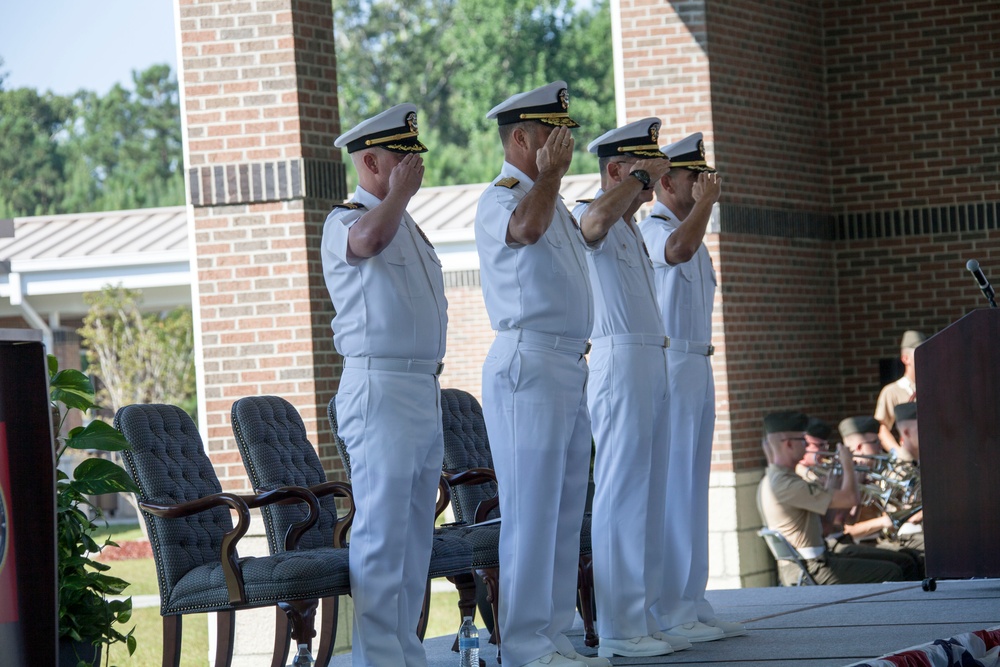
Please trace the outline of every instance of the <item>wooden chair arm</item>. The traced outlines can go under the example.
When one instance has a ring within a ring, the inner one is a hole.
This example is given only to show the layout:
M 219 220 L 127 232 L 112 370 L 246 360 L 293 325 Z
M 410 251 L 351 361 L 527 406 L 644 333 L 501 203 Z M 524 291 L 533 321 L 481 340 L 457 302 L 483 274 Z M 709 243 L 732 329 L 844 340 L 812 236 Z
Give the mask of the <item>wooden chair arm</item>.
M 346 508 L 343 516 L 338 516 L 334 529 L 333 546 L 338 548 L 347 546 L 347 532 L 351 527 L 356 510 L 353 498 L 353 491 L 350 483 L 339 481 L 328 481 L 313 486 L 309 489 L 317 498 L 331 495 L 345 499 Z
M 441 477 L 451 486 L 457 486 L 471 484 L 479 484 L 491 482 L 496 483 L 495 470 L 488 468 L 472 468 L 461 472 L 444 471 Z M 498 508 L 499 502 L 498 495 L 480 502 L 475 511 L 474 523 L 479 523 L 487 519 L 492 512 Z
M 229 597 L 229 602 L 234 605 L 240 605 L 246 602 L 245 588 L 242 573 L 238 564 L 236 549 L 236 544 L 248 530 L 250 522 L 250 512 L 247 503 L 236 494 L 222 492 L 191 501 L 173 505 L 164 505 L 141 501 L 137 502 L 141 510 L 162 518 L 178 518 L 188 516 L 223 505 L 227 506 L 237 514 L 237 521 L 235 526 L 223 535 L 220 558 Z
M 240 497 L 247 503 L 248 507 L 253 508 L 274 504 L 287 504 L 293 502 L 305 502 L 308 507 L 308 513 L 304 519 L 289 526 L 284 539 L 284 550 L 289 551 L 295 550 L 302 535 L 318 521 L 319 515 L 319 504 L 317 498 L 311 491 L 301 487 L 289 486 L 272 490 L 259 492 L 252 496 L 241 495 Z

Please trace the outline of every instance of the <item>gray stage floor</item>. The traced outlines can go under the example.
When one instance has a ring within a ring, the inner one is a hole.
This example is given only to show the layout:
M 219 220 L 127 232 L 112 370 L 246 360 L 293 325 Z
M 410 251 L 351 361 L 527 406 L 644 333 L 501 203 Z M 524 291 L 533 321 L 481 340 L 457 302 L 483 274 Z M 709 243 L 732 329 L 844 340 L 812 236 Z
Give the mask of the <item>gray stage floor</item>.
M 743 621 L 750 631 L 748 636 L 695 645 L 692 649 L 657 658 L 613 658 L 613 665 L 682 665 L 760 667 L 802 666 L 839 667 L 957 634 L 1000 625 L 1000 580 L 939 580 L 936 592 L 923 592 L 920 583 L 904 583 L 791 588 L 762 588 L 708 591 L 708 597 L 722 619 Z M 427 639 L 428 667 L 456 667 L 459 657 L 450 651 L 453 636 Z M 486 644 L 487 632 L 481 628 L 482 655 L 488 667 L 496 666 L 495 647 Z M 571 636 L 581 654 L 596 655 L 596 650 L 584 647 L 582 633 Z M 335 656 L 330 667 L 350 667 L 350 655 Z

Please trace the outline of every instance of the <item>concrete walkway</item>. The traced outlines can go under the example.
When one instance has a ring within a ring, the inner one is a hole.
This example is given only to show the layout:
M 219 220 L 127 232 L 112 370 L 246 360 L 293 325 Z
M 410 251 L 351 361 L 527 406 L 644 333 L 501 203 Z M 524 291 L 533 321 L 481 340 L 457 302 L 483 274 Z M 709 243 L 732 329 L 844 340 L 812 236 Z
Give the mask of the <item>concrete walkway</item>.
M 709 591 L 707 596 L 722 619 L 743 621 L 750 631 L 748 636 L 696 645 L 691 649 L 659 658 L 614 658 L 614 665 L 681 665 L 757 667 L 839 667 L 954 635 L 1000 625 L 1000 580 L 939 580 L 936 592 L 923 592 L 919 583 L 906 583 L 790 588 L 761 588 Z M 453 637 L 427 639 L 428 667 L 456 667 L 459 657 L 450 651 Z M 486 644 L 487 632 L 481 629 L 481 656 L 489 667 L 497 666 L 495 647 Z M 581 654 L 596 655 L 596 650 L 584 648 L 582 633 L 571 636 Z M 333 658 L 330 667 L 350 667 L 349 654 Z

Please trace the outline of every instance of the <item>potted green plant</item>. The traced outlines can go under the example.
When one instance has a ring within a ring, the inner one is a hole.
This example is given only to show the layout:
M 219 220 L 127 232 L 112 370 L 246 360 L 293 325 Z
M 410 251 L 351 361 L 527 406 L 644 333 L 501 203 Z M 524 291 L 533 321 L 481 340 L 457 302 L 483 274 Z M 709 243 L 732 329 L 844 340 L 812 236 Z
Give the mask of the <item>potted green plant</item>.
M 129 584 L 122 579 L 108 575 L 109 566 L 92 559 L 107 546 L 118 546 L 108 537 L 100 544 L 94 539 L 102 513 L 88 497 L 109 493 L 132 492 L 137 488 L 120 465 L 106 458 L 94 457 L 86 459 L 75 468 L 71 477 L 59 469 L 56 474 L 59 605 L 60 666 L 91 667 L 100 663 L 101 648 L 120 642 L 125 643 L 130 656 L 136 649 L 134 627 L 125 634 L 118 627 L 130 621 L 132 610 L 131 598 L 119 600 L 107 597 L 121 594 Z M 111 452 L 125 450 L 129 445 L 122 435 L 106 422 L 97 419 L 62 433 L 71 410 L 87 411 L 96 408 L 93 385 L 86 375 L 74 369 L 59 370 L 57 358 L 49 354 L 50 398 L 56 436 L 56 466 L 68 449 Z

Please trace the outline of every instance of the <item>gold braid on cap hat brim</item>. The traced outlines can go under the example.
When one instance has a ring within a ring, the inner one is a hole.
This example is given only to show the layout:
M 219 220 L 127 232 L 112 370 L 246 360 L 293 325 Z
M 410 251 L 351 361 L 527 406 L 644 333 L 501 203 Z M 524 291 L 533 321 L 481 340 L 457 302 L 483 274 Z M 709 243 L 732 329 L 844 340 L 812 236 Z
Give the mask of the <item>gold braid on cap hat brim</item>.
M 382 147 L 388 150 L 395 150 L 403 152 L 422 152 L 426 150 L 426 147 L 419 143 L 415 144 L 389 144 Z
M 569 117 L 569 113 L 550 112 L 545 113 L 523 113 L 518 116 L 522 120 L 534 120 L 556 126 L 579 127 L 578 123 Z
M 364 142 L 366 146 L 380 145 L 388 142 L 402 139 L 413 138 L 418 136 L 417 132 L 412 131 L 388 136 L 369 139 Z
M 616 150 L 620 153 L 646 151 L 654 151 L 662 155 L 658 145 L 654 143 L 654 144 L 627 146 L 619 146 Z
M 671 165 L 673 168 L 692 167 L 703 167 L 709 169 L 715 169 L 712 167 L 708 166 L 705 161 L 698 161 L 676 162 L 671 161 Z

